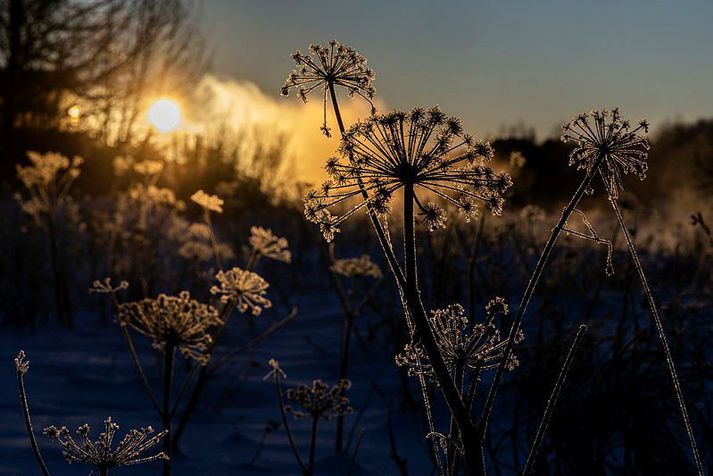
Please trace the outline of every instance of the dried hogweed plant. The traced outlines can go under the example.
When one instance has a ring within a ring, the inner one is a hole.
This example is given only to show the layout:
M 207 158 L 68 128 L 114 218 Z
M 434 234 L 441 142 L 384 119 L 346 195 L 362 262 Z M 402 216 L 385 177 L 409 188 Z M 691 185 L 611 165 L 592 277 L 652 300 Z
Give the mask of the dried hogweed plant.
M 145 457 L 144 453 L 159 443 L 166 434 L 166 430 L 150 437 L 154 430 L 150 427 L 130 430 L 114 448 L 113 446 L 115 435 L 120 426 L 108 418 L 104 422 L 104 431 L 100 433 L 96 441 L 92 441 L 89 436 L 90 428 L 88 424 L 80 425 L 75 432 L 82 439 L 79 443 L 73 438 L 69 430 L 65 427 L 58 428 L 53 426 L 44 429 L 43 434 L 58 443 L 67 462 L 71 464 L 76 463 L 87 465 L 94 468 L 101 476 L 108 475 L 110 469 L 125 466 L 130 466 L 160 460 L 167 460 L 167 456 L 162 452 Z
M 214 277 L 214 283 L 209 292 L 218 299 L 220 323 L 210 331 L 211 342 L 207 344 L 207 353 L 214 354 L 224 330 L 234 312 L 255 317 L 260 316 L 264 310 L 272 307 L 272 302 L 268 297 L 269 283 L 255 271 L 262 258 L 290 264 L 291 256 L 288 240 L 274 234 L 272 230 L 259 227 L 252 227 L 249 242 L 249 250 L 245 268 L 235 267 L 227 270 L 223 270 L 210 219 L 209 211 L 218 212 L 222 211 L 223 200 L 215 195 L 208 195 L 199 191 L 191 198 L 205 209 L 206 226 L 210 228 L 211 241 L 214 245 L 214 256 L 219 270 Z M 289 313 L 240 347 L 228 351 L 202 365 L 195 365 L 190 374 L 198 372 L 174 434 L 173 445 L 176 448 L 210 380 L 219 369 L 229 364 L 242 354 L 268 338 L 297 316 L 297 309 L 293 307 Z
M 191 200 L 202 208 L 204 219 L 209 231 L 210 241 L 218 268 L 222 270 L 222 260 L 217 241 L 215 235 L 211 219 L 211 212 L 217 213 L 219 214 L 223 212 L 223 208 L 224 200 L 217 196 L 208 194 L 202 190 L 199 190 L 191 196 Z
M 588 176 L 595 172 L 600 178 L 610 204 L 625 238 L 630 255 L 636 269 L 665 357 L 672 384 L 689 442 L 698 474 L 703 475 L 704 471 L 675 365 L 655 299 L 640 261 L 634 241 L 624 219 L 618 200 L 620 191 L 623 187 L 623 176 L 633 173 L 644 181 L 648 167 L 648 142 L 643 134 L 648 133 L 648 120 L 642 119 L 633 129 L 628 121 L 621 119 L 618 109 L 610 110 L 594 110 L 588 115 L 581 114 L 563 126 L 562 141 L 575 143 L 576 147 L 570 156 L 570 165 L 574 165 L 579 169 L 586 169 Z M 596 159 L 600 154 L 605 160 L 599 164 Z
M 352 48 L 332 39 L 327 46 L 311 44 L 306 55 L 296 50 L 291 56 L 297 67 L 290 73 L 281 90 L 281 95 L 288 96 L 290 89 L 296 89 L 298 96 L 304 103 L 313 91 L 317 90 L 323 95 L 323 103 L 324 117 L 321 130 L 327 137 L 331 135 L 330 129 L 327 125 L 327 109 L 328 95 L 334 100 L 335 86 L 343 88 L 351 95 L 357 95 L 365 99 L 370 105 L 376 91 L 373 86 L 374 72 L 366 66 L 368 60 Z
M 67 428 L 51 426 L 44 429 L 43 434 L 58 443 L 65 459 L 70 464 L 77 463 L 87 465 L 93 468 L 92 474 L 108 475 L 110 470 L 118 467 L 138 465 L 159 460 L 168 460 L 168 456 L 163 451 L 149 456 L 145 454 L 166 436 L 167 430 L 151 436 L 154 430 L 150 427 L 130 430 L 114 447 L 115 436 L 119 426 L 109 417 L 104 422 L 104 431 L 99 434 L 96 441 L 92 441 L 89 436 L 90 430 L 89 425 L 85 424 L 77 428 L 76 432 L 80 440 L 75 440 Z M 41 472 L 45 476 L 51 475 L 40 453 L 32 426 L 29 405 L 24 380 L 25 375 L 29 370 L 29 362 L 26 358 L 24 351 L 20 351 L 15 360 L 21 404 L 28 434 L 34 454 Z
M 411 344 L 403 358 L 414 363 L 422 392 L 438 474 L 457 474 L 460 460 L 464 461 L 466 474 L 484 475 L 483 444 L 496 389 L 505 369 L 513 366 L 512 347 L 522 336 L 517 318 L 504 341 L 488 325 L 467 335 L 463 331 L 463 314 L 455 307 L 435 313 L 430 320 L 421 299 L 418 274 L 415 224 L 417 217 L 430 232 L 445 227 L 447 214 L 439 203 L 425 201 L 427 196 L 457 208 L 465 222 L 478 217 L 478 202 L 485 204 L 495 216 L 501 213 L 505 193 L 512 183 L 508 174 L 493 172 L 488 163 L 494 154 L 491 145 L 464 133 L 459 119 L 448 117 L 437 108 L 375 114 L 347 129 L 341 117 L 333 77 L 326 76 L 320 80 L 330 94 L 334 112 L 342 137 L 338 158 L 329 158 L 325 168 L 330 177 L 319 190 L 310 191 L 305 198 L 305 214 L 307 219 L 319 225 L 326 240 L 331 241 L 339 231 L 339 224 L 361 209 L 365 208 L 398 287 L 411 337 Z M 474 418 L 465 392 L 455 372 L 461 365 L 465 370 L 467 361 L 454 365 L 455 360 L 467 356 L 486 362 L 480 365 L 496 370 L 480 419 Z M 426 387 L 426 373 L 434 380 L 443 396 L 451 415 L 451 430 L 447 436 L 436 431 L 431 412 L 431 402 Z M 403 264 L 397 257 L 389 234 L 388 225 L 392 199 L 398 191 L 402 196 Z M 591 181 L 590 172 L 571 208 L 563 214 L 563 220 L 556 234 L 564 227 L 567 218 Z M 441 459 L 441 450 L 447 455 L 446 466 Z
M 407 113 L 398 111 L 387 114 L 375 114 L 347 130 L 342 119 L 334 86 L 341 86 L 330 76 L 324 76 L 321 83 L 330 94 L 334 111 L 342 136 L 340 151 L 342 157 L 329 159 L 325 168 L 331 177 L 320 189 L 309 192 L 305 199 L 305 214 L 308 220 L 318 223 L 327 241 L 331 241 L 339 230 L 339 224 L 360 209 L 366 209 L 399 290 L 413 341 L 422 345 L 459 432 L 468 469 L 475 475 L 484 472 L 482 448 L 478 440 L 479 433 L 461 394 L 447 368 L 420 298 L 416 255 L 415 210 L 417 206 L 427 227 L 432 230 L 444 226 L 445 212 L 437 203 L 427 203 L 417 191 L 457 205 L 467 219 L 476 216 L 476 201 L 485 202 L 496 215 L 501 211 L 504 191 L 511 185 L 509 175 L 493 172 L 486 162 L 492 157 L 492 149 L 487 142 L 477 141 L 464 132 L 458 119 L 448 117 L 437 108 L 426 110 L 417 108 Z M 405 259 L 402 265 L 397 258 L 385 223 L 389 215 L 392 198 L 397 191 L 403 195 L 403 242 Z M 332 213 L 336 206 L 346 207 L 350 198 L 358 202 L 340 216 Z M 420 378 L 427 409 L 429 405 L 424 381 Z M 430 431 L 434 432 L 432 419 L 428 409 Z M 444 472 L 438 456 L 437 458 L 439 470 Z
M 175 359 L 177 350 L 186 358 L 195 360 L 198 365 L 206 365 L 210 358 L 211 329 L 221 324 L 217 309 L 193 299 L 186 290 L 175 296 L 162 294 L 155 298 L 148 298 L 135 302 L 119 304 L 117 310 L 117 317 L 142 382 L 158 415 L 162 419 L 163 431 L 167 432 L 163 442 L 164 451 L 169 457 L 172 451 L 171 432 L 172 423 L 178 407 L 185 393 L 183 389 L 174 399 L 172 395 L 175 370 Z M 163 358 L 162 400 L 160 405 L 153 393 L 134 348 L 133 340 L 126 327 L 151 340 L 152 347 L 161 353 Z M 163 466 L 163 476 L 171 475 L 170 460 L 166 459 Z M 190 382 L 192 372 L 186 376 L 182 389 Z
M 343 316 L 341 349 L 339 363 L 339 380 L 346 380 L 348 376 L 349 359 L 351 350 L 352 335 L 355 331 L 355 319 L 359 317 L 363 308 L 367 305 L 382 282 L 383 276 L 381 269 L 367 254 L 354 258 L 336 259 L 334 243 L 330 243 L 328 250 L 330 265 L 329 269 L 334 287 L 342 309 Z M 343 450 L 344 442 L 344 418 L 341 414 L 337 419 L 337 424 L 335 440 L 335 449 L 338 453 Z
M 64 267 L 61 238 L 61 221 L 74 217 L 78 223 L 76 206 L 70 195 L 70 188 L 81 172 L 82 158 L 77 156 L 71 159 L 60 154 L 51 152 L 43 154 L 31 151 L 27 153 L 30 165 L 25 166 L 17 165 L 17 176 L 25 190 L 25 194 L 18 194 L 17 198 L 24 212 L 31 216 L 33 220 L 46 234 L 49 244 L 50 264 L 53 278 L 55 307 L 59 322 L 70 327 L 73 323 L 72 308 L 69 289 L 68 277 Z
M 585 195 L 594 193 L 593 181 L 598 175 L 626 240 L 632 260 L 636 268 L 656 328 L 663 348 L 674 391 L 685 427 L 698 474 L 703 475 L 704 471 L 697 447 L 678 377 L 655 301 L 639 259 L 636 249 L 618 204 L 619 193 L 623 186 L 623 177 L 632 172 L 643 180 L 648 169 L 648 155 L 649 145 L 646 135 L 648 131 L 648 121 L 644 118 L 634 125 L 621 117 L 618 107 L 610 110 L 596 109 L 587 114 L 580 114 L 562 126 L 564 142 L 572 142 L 576 145 L 570 155 L 570 165 L 585 171 L 585 175 L 552 231 L 539 257 L 522 299 L 512 326 L 507 346 L 490 389 L 484 412 L 486 426 L 501 378 L 525 313 L 544 270 L 558 237 L 563 230 L 572 233 L 573 229 L 567 228 L 568 220 L 573 213 L 579 213 L 589 233 L 575 233 L 576 236 L 608 245 L 607 274 L 613 273 L 611 258 L 612 242 L 601 239 L 581 211 L 576 208 Z
M 262 257 L 288 263 L 291 257 L 287 240 L 276 236 L 269 230 L 255 228 L 250 241 L 252 249 L 247 269 L 235 267 L 226 271 L 220 270 L 213 277 L 215 283 L 209 290 L 216 299 L 215 306 L 197 301 L 186 290 L 174 296 L 162 294 L 155 298 L 149 298 L 134 302 L 119 303 L 118 293 L 128 287 L 126 281 L 115 287 L 109 278 L 94 283 L 90 291 L 110 295 L 115 313 L 139 378 L 152 404 L 163 422 L 164 429 L 174 429 L 164 440 L 164 451 L 170 455 L 176 448 L 198 404 L 208 382 L 216 371 L 273 334 L 296 316 L 296 309 L 245 344 L 222 354 L 217 359 L 213 358 L 217 344 L 230 317 L 235 312 L 257 316 L 273 305 L 266 295 L 269 285 L 260 275 L 252 271 Z M 156 398 L 138 355 L 132 334 L 139 334 L 149 339 L 153 348 L 163 354 L 162 402 Z M 222 208 L 222 199 L 199 192 L 192 197 L 205 211 L 206 216 Z M 174 393 L 175 355 L 177 351 L 189 360 L 189 368 L 178 391 Z M 211 237 L 211 257 L 220 269 L 220 244 Z M 192 228 L 201 228 L 200 234 L 215 237 L 208 217 L 205 223 L 193 224 Z M 166 464 L 166 475 L 171 468 Z
M 315 468 L 316 443 L 318 432 L 318 425 L 321 420 L 329 421 L 353 412 L 349 399 L 345 396 L 345 392 L 351 387 L 351 382 L 346 379 L 340 380 L 337 384 L 330 386 L 321 380 L 315 380 L 309 385 L 299 383 L 296 387 L 283 391 L 282 382 L 286 377 L 277 360 L 271 358 L 268 364 L 271 368 L 265 379 L 274 379 L 277 398 L 283 424 L 294 456 L 304 476 L 313 476 Z M 292 415 L 296 421 L 306 418 L 310 419 L 310 443 L 308 461 L 304 462 L 295 443 L 287 415 Z

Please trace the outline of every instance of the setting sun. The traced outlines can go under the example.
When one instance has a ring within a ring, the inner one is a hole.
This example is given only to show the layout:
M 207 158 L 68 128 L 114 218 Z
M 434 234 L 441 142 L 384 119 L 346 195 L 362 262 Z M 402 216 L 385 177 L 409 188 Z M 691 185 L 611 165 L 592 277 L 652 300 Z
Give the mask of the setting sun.
M 175 101 L 168 99 L 159 99 L 152 104 L 148 113 L 149 120 L 156 129 L 162 132 L 170 132 L 179 126 L 181 119 L 181 109 Z

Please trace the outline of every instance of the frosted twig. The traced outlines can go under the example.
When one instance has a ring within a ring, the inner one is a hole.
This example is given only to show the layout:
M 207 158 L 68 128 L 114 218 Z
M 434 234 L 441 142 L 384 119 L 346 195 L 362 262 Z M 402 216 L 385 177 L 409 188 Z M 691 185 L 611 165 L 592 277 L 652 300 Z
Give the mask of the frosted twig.
M 607 247 L 606 268 L 606 275 L 610 277 L 614 275 L 613 258 L 612 260 L 613 252 L 613 244 L 611 240 L 601 238 L 596 231 L 583 212 L 575 208 L 573 212 L 579 214 L 583 223 L 590 234 L 586 234 L 570 228 L 568 228 L 566 224 L 563 228 L 564 231 L 576 237 L 602 244 Z

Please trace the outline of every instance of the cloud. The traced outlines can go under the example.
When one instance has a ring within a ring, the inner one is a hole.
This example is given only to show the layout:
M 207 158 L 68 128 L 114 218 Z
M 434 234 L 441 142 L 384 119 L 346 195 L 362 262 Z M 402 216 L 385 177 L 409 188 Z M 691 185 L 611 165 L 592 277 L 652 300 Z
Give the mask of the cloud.
M 327 122 L 332 131 L 332 138 L 325 137 L 319 129 L 323 119 L 324 110 L 319 92 L 312 96 L 306 104 L 292 96 L 286 98 L 266 93 L 252 82 L 224 79 L 208 74 L 199 83 L 189 104 L 184 105 L 187 129 L 208 135 L 220 134 L 226 137 L 252 137 L 256 140 L 243 140 L 242 147 L 255 147 L 266 141 L 284 139 L 284 156 L 291 160 L 291 171 L 297 180 L 317 182 L 324 178 L 323 166 L 325 159 L 337 152 L 339 131 L 331 107 L 327 109 Z M 341 111 L 346 124 L 351 124 L 359 118 L 367 117 L 371 108 L 366 102 L 346 97 L 340 100 Z M 242 151 L 249 154 L 248 150 Z

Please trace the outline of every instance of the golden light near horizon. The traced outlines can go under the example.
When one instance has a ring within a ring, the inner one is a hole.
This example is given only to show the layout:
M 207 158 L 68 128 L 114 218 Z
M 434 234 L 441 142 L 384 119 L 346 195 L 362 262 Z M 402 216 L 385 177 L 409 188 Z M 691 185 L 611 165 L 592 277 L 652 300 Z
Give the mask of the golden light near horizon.
M 163 98 L 155 101 L 150 107 L 148 113 L 148 117 L 150 122 L 155 128 L 161 132 L 170 132 L 176 129 L 179 125 L 181 121 L 181 111 L 179 106 L 174 100 Z

